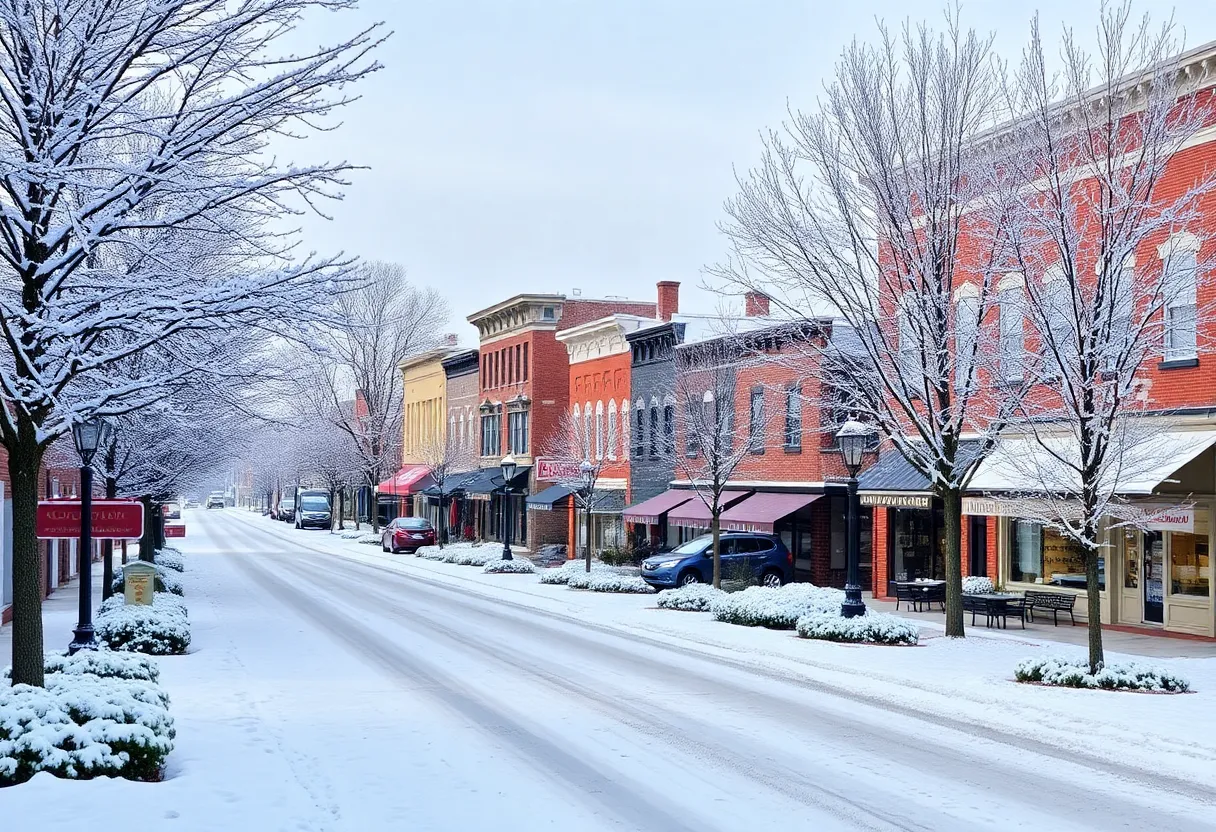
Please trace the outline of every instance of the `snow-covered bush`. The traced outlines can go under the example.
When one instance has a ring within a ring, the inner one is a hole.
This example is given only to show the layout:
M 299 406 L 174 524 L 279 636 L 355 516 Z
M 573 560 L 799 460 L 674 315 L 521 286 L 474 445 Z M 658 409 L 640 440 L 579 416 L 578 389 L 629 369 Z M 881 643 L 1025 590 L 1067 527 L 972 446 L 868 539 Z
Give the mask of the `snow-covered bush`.
M 365 533 L 355 538 L 356 542 L 360 544 L 382 546 L 382 539 L 380 535 L 375 533 Z
M 185 569 L 185 563 L 181 552 L 175 548 L 169 547 L 164 547 L 154 553 L 154 563 L 160 567 L 182 573 Z
M 179 596 L 184 595 L 184 589 L 179 573 L 165 567 L 153 561 L 152 565 L 156 571 L 154 582 L 154 591 L 171 593 Z M 115 594 L 123 594 L 125 587 L 125 577 L 122 569 L 117 569 L 112 584 L 112 589 Z
M 365 533 L 360 530 L 346 530 L 339 534 L 340 538 L 344 540 L 356 540 L 362 537 Z
M 502 545 L 497 543 L 485 543 L 481 544 L 463 544 L 458 547 L 449 547 L 451 554 L 445 553 L 444 562 L 470 566 L 484 566 L 490 561 L 500 559 L 502 552 Z
M 838 613 L 845 594 L 840 590 L 820 587 L 805 583 L 793 583 L 777 588 L 759 586 L 747 588 L 741 592 L 727 594 L 712 602 L 710 609 L 715 620 L 747 626 L 762 626 L 775 629 L 794 629 L 799 618 L 806 615 Z
M 684 611 L 709 611 L 713 602 L 725 596 L 725 592 L 708 584 L 694 583 L 675 589 L 662 590 L 658 595 L 657 606 L 661 608 Z
M 962 578 L 962 592 L 965 594 L 984 594 L 994 592 L 994 585 L 990 578 L 978 576 L 966 576 Z
M 652 594 L 656 592 L 655 588 L 646 583 L 641 577 L 608 572 L 592 572 L 586 588 L 594 592 Z
M 95 622 L 96 636 L 111 649 L 157 655 L 184 654 L 190 643 L 190 628 L 184 604 L 166 593 L 155 593 L 153 605 L 126 605 L 120 596 L 114 596 L 99 607 Z
M 25 686 L 0 687 L 0 786 L 23 782 L 39 771 L 48 771 L 61 777 L 84 779 L 100 776 L 116 776 L 144 780 L 159 779 L 165 757 L 172 749 L 175 732 L 166 694 L 154 682 L 158 670 L 146 659 L 116 655 L 103 651 L 84 651 L 70 658 L 61 654 L 47 654 L 45 688 Z
M 834 613 L 822 613 L 806 615 L 798 619 L 795 630 L 800 637 L 838 642 L 895 645 L 914 645 L 918 642 L 919 630 L 915 624 L 894 615 L 869 611 L 864 615 L 851 618 L 842 617 L 838 610 Z
M 534 566 L 530 560 L 523 558 L 516 557 L 511 560 L 500 560 L 502 559 L 491 560 L 486 563 L 483 571 L 486 573 L 507 573 L 530 574 L 536 571 Z
M 1088 662 L 1084 658 L 1062 657 L 1025 658 L 1015 669 L 1015 677 L 1018 682 L 1077 688 L 1097 688 L 1111 690 L 1133 690 L 1159 692 L 1181 693 L 1190 690 L 1189 681 L 1159 667 L 1134 663 L 1101 666 L 1096 674 L 1090 674 Z
M 564 568 L 552 568 L 550 569 L 542 569 L 539 573 L 539 579 L 541 584 L 567 584 L 568 580 L 575 573 Z

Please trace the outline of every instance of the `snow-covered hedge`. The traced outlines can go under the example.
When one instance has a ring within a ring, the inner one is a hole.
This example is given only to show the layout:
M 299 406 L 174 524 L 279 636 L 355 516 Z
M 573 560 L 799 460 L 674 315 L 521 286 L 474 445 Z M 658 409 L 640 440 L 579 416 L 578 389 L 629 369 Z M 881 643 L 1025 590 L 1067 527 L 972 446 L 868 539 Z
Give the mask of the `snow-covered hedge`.
M 382 539 L 380 535 L 375 533 L 364 533 L 356 538 L 356 543 L 368 545 L 382 545 Z
M 626 593 L 641 594 L 652 594 L 656 592 L 655 588 L 646 583 L 641 577 L 637 576 L 603 572 L 592 572 L 586 588 L 594 592 Z
M 727 594 L 709 584 L 694 583 L 675 589 L 662 590 L 658 595 L 657 606 L 661 608 L 684 611 L 709 611 L 713 603 Z
M 500 559 L 503 547 L 498 543 L 485 543 L 471 545 L 465 544 L 458 547 L 449 547 L 445 552 L 444 562 L 470 566 L 484 566 L 490 561 Z
M 184 595 L 184 589 L 179 573 L 165 567 L 158 563 L 154 562 L 151 564 L 157 572 L 154 581 L 154 591 L 171 593 L 179 596 Z M 120 595 L 125 591 L 125 576 L 121 569 L 116 569 L 112 585 L 113 592 Z
M 530 574 L 536 571 L 534 566 L 530 560 L 524 558 L 516 557 L 510 561 L 498 559 L 489 561 L 485 564 L 483 572 L 487 573 L 507 573 Z
M 182 573 L 185 569 L 185 563 L 181 552 L 175 548 L 169 547 L 164 547 L 154 553 L 154 563 L 162 568 Z
M 562 567 L 569 574 L 564 582 L 567 586 L 573 589 L 588 589 L 593 578 L 599 576 L 616 576 L 620 574 L 617 570 L 602 564 L 593 563 L 591 572 L 586 572 L 585 563 L 579 561 L 576 567 Z
M 798 619 L 795 630 L 800 637 L 838 642 L 895 645 L 914 645 L 918 642 L 919 630 L 913 623 L 893 615 L 869 611 L 864 615 L 851 618 L 841 617 L 838 610 L 834 613 L 822 613 L 807 615 Z
M 160 674 L 159 668 L 155 661 L 145 656 L 116 652 L 103 646 L 96 650 L 83 650 L 71 656 L 60 652 L 47 652 L 44 658 L 44 670 L 45 674 L 88 675 L 106 678 L 114 678 L 158 683 Z M 3 669 L 2 678 L 11 679 L 11 666 Z
M 61 777 L 83 779 L 101 776 L 115 776 L 143 780 L 159 780 L 165 756 L 172 750 L 175 731 L 166 694 L 150 680 L 131 679 L 131 674 L 157 675 L 152 665 L 101 652 L 83 651 L 75 657 L 48 654 L 44 689 L 21 685 L 0 688 L 0 786 L 23 782 L 42 770 Z
M 96 636 L 111 649 L 157 655 L 184 654 L 190 644 L 190 628 L 184 604 L 172 595 L 158 592 L 154 594 L 153 605 L 126 605 L 120 596 L 113 596 L 100 606 L 95 621 Z
M 715 620 L 747 626 L 762 626 L 775 629 L 793 629 L 801 617 L 814 614 L 837 614 L 845 594 L 841 590 L 818 587 L 807 583 L 793 583 L 777 588 L 759 586 L 746 588 L 741 592 L 727 594 L 711 603 L 710 609 Z
M 977 576 L 966 576 L 962 578 L 962 592 L 966 594 L 984 594 L 994 592 L 994 585 L 990 578 Z
M 1133 690 L 1159 692 L 1181 693 L 1190 690 L 1189 681 L 1166 670 L 1154 666 L 1131 663 L 1102 666 L 1096 674 L 1090 674 L 1088 661 L 1083 658 L 1063 657 L 1039 657 L 1022 660 L 1015 669 L 1015 677 L 1018 682 L 1077 688 L 1097 688 L 1111 690 Z

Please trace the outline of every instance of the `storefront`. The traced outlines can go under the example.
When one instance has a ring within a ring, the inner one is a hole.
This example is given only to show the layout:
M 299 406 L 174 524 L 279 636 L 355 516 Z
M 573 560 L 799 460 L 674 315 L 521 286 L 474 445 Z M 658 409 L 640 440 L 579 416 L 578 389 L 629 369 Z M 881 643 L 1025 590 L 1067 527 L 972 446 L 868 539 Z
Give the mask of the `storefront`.
M 678 544 L 678 526 L 670 523 L 668 518 L 671 510 L 684 505 L 690 501 L 699 498 L 695 491 L 684 489 L 671 489 L 625 509 L 622 514 L 623 521 L 631 531 L 631 540 L 635 548 L 670 549 Z
M 392 477 L 379 483 L 377 487 L 377 511 L 381 525 L 385 524 L 400 516 L 412 516 L 415 512 L 415 496 L 433 484 L 428 466 L 419 464 L 405 465 Z
M 499 541 L 504 539 L 505 523 L 509 523 L 512 543 L 521 547 L 527 547 L 527 503 L 530 466 L 518 466 L 514 479 L 509 484 L 510 492 L 505 492 L 500 468 L 483 468 L 466 478 L 459 486 L 464 499 L 469 504 L 466 510 L 480 539 Z
M 694 491 L 692 499 L 673 509 L 668 514 L 669 535 L 668 542 L 672 545 L 677 545 L 710 532 L 712 515 L 705 499 Z M 743 500 L 753 492 L 747 491 L 727 490 L 720 493 L 718 503 L 723 512 Z

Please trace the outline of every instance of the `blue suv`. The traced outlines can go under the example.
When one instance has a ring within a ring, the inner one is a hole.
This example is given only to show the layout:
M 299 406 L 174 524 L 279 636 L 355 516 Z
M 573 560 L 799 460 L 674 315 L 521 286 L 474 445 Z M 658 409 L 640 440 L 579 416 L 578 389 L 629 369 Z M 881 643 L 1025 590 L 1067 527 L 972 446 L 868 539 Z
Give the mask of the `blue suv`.
M 762 585 L 776 587 L 793 580 L 793 556 L 777 536 L 763 534 L 728 532 L 720 535 L 720 552 L 723 576 L 732 577 L 745 573 Z M 650 585 L 660 589 L 677 587 L 693 583 L 711 583 L 713 578 L 712 535 L 705 535 L 687 542 L 668 553 L 652 556 L 642 562 L 642 577 Z

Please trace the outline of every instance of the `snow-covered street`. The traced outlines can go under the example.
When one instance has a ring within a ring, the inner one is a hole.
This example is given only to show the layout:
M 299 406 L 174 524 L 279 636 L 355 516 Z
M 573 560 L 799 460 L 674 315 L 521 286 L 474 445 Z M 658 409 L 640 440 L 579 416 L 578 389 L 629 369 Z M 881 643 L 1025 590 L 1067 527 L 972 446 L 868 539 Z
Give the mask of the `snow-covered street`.
M 188 519 L 186 578 L 195 636 L 190 655 L 160 659 L 179 731 L 165 783 L 59 781 L 45 774 L 0 794 L 0 814 L 16 819 L 38 809 L 46 829 L 77 829 L 82 813 L 104 805 L 110 822 L 127 829 L 512 830 L 976 829 L 1211 829 L 1216 792 L 1200 773 L 1212 770 L 1212 738 L 1196 731 L 1182 761 L 1153 761 L 1155 728 L 1122 743 L 1149 747 L 1142 767 L 1102 757 L 1101 743 L 1119 744 L 1117 735 L 1068 751 L 1068 731 L 1091 732 L 1083 717 L 1094 702 L 1181 716 L 1178 706 L 1210 705 L 1204 676 L 1195 676 L 1200 694 L 1173 697 L 1017 688 L 1017 693 L 1049 694 L 1052 709 L 1021 733 L 1005 729 L 1027 713 L 1017 701 L 977 702 L 963 668 L 955 714 L 934 709 L 924 685 L 900 686 L 879 672 L 885 662 L 934 661 L 934 648 L 856 648 L 802 643 L 781 633 L 715 624 L 696 614 L 655 611 L 652 597 L 596 596 L 537 584 L 534 576 L 493 576 L 507 589 L 425 570 L 418 559 L 398 555 L 401 568 L 386 568 L 377 548 L 342 542 L 322 532 L 300 532 L 244 512 L 195 512 Z M 788 641 L 793 648 L 827 647 L 871 669 L 820 661 L 794 666 L 780 654 Z M 687 634 L 621 623 L 650 616 L 691 628 Z M 1048 716 L 1068 697 L 1079 704 L 1076 721 Z M 696 635 L 706 625 L 717 630 L 716 639 Z

